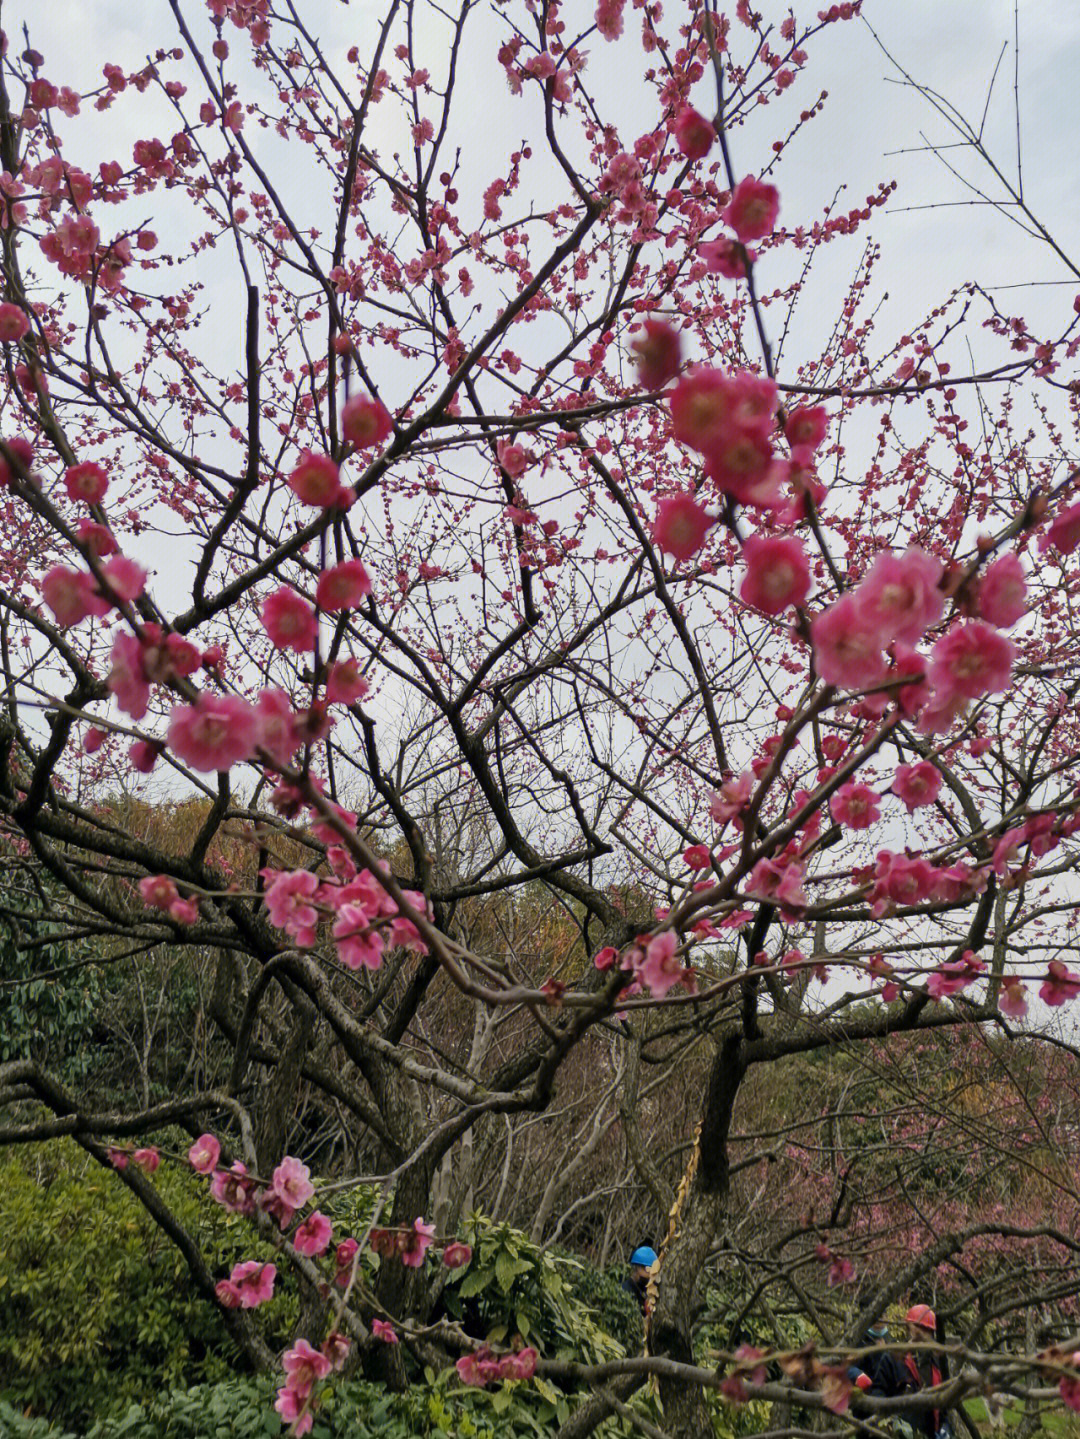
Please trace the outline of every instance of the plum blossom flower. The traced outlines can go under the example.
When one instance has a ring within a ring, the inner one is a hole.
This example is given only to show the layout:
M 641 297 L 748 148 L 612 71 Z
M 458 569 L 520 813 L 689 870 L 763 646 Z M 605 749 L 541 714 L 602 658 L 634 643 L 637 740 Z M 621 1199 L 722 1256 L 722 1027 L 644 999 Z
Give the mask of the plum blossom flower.
M 154 1173 L 160 1164 L 160 1154 L 156 1148 L 152 1146 L 136 1149 L 131 1156 L 133 1162 L 147 1173 Z
M 305 1339 L 301 1338 L 283 1355 L 282 1366 L 287 1376 L 286 1383 L 288 1388 L 301 1397 L 309 1396 L 315 1383 L 326 1377 L 331 1369 L 331 1361 Z
M 851 780 L 840 786 L 833 795 L 830 802 L 830 811 L 836 821 L 850 829 L 857 830 L 869 828 L 880 816 L 880 797 L 874 789 L 864 783 Z
M 173 708 L 168 729 L 168 744 L 177 758 L 199 772 L 225 771 L 251 754 L 257 738 L 257 723 L 254 711 L 240 697 L 218 694 L 204 690 L 193 705 L 178 705 Z
M 640 383 L 648 390 L 659 389 L 675 376 L 680 368 L 682 343 L 679 331 L 666 321 L 649 317 L 643 321 L 640 330 L 629 345 L 635 355 Z
M 339 703 L 350 704 L 363 699 L 370 691 L 370 682 L 360 671 L 358 662 L 352 656 L 335 662 L 328 670 L 325 691 L 327 704 Z
M 972 700 L 988 693 L 1000 693 L 1009 686 L 1015 649 L 1012 643 L 991 626 L 980 620 L 970 620 L 953 627 L 934 644 L 928 676 L 936 696 Z
M 99 592 L 93 575 L 57 564 L 45 573 L 41 583 L 42 598 L 52 611 L 58 625 L 68 629 L 90 616 L 102 617 L 113 607 Z
M 871 688 L 882 682 L 885 676 L 885 666 L 879 629 L 864 613 L 853 592 L 847 592 L 815 617 L 811 624 L 815 666 L 820 677 L 825 683 L 853 690 Z
M 1015 975 L 1002 974 L 1000 990 L 998 996 L 998 1009 L 1007 1016 L 1014 1018 L 1024 1018 L 1028 1011 L 1026 989 L 1021 978 Z
M 472 1254 L 471 1246 L 461 1241 L 450 1241 L 444 1245 L 442 1257 L 444 1265 L 448 1268 L 455 1269 L 464 1267 L 471 1262 Z
M 1058 512 L 1048 528 L 1039 536 L 1039 548 L 1042 553 L 1053 547 L 1062 555 L 1071 554 L 1080 544 L 1080 502 Z
M 791 537 L 765 537 L 751 535 L 745 540 L 742 551 L 747 570 L 739 592 L 744 601 L 770 615 L 777 615 L 790 606 L 801 606 L 806 599 L 810 585 L 809 565 L 801 541 Z
M 329 613 L 337 613 L 349 608 L 355 608 L 372 590 L 371 579 L 365 566 L 358 558 L 343 562 L 321 574 L 316 587 L 316 601 L 320 608 Z
M 314 1421 L 312 1413 L 306 1407 L 308 1400 L 287 1384 L 277 1391 L 274 1407 L 283 1422 L 292 1426 L 292 1434 L 301 1437 L 311 1431 Z
M 372 1334 L 383 1342 L 396 1345 L 399 1341 L 397 1333 L 392 1324 L 375 1317 L 371 1323 Z
M 712 819 L 718 824 L 723 824 L 735 817 L 745 808 L 754 790 L 755 778 L 752 772 L 748 770 L 741 773 L 738 777 L 727 779 L 721 784 L 720 789 L 709 793 L 709 812 Z
M 341 412 L 341 428 L 344 438 L 350 443 L 361 449 L 369 448 L 384 442 L 393 433 L 393 421 L 385 406 L 376 400 L 360 396 L 356 396 L 347 401 Z
M 289 586 L 281 586 L 265 598 L 260 608 L 260 618 L 271 643 L 278 649 L 291 649 L 304 654 L 314 649 L 317 635 L 317 623 L 315 611 L 310 603 Z
M 883 645 L 895 640 L 914 644 L 931 624 L 936 623 L 943 613 L 944 597 L 938 585 L 943 573 L 942 562 L 913 546 L 900 556 L 888 552 L 878 555 L 856 590 L 856 600 L 863 623 L 875 631 Z
M 412 1230 L 405 1232 L 400 1256 L 402 1264 L 407 1267 L 418 1268 L 423 1265 L 425 1256 L 434 1239 L 435 1226 L 424 1221 L 420 1216 L 414 1220 Z
M 98 504 L 104 497 L 108 484 L 108 477 L 103 467 L 91 460 L 68 467 L 64 474 L 64 486 L 70 498 L 74 501 L 81 501 L 88 504 Z
M 384 942 L 382 935 L 371 928 L 368 912 L 359 904 L 347 902 L 340 906 L 333 928 L 333 936 L 335 940 L 339 959 L 350 969 L 366 968 L 377 969 L 381 967 Z
M 661 998 L 683 978 L 683 967 L 677 955 L 678 937 L 673 930 L 665 930 L 649 939 L 645 947 L 644 956 L 637 970 L 637 975 L 655 997 Z
M 708 274 L 718 274 L 724 278 L 735 280 L 745 278 L 747 273 L 747 261 L 753 262 L 756 257 L 755 252 L 728 236 L 720 236 L 713 240 L 703 242 L 698 249 L 698 255 Z
M 247 1309 L 255 1308 L 268 1301 L 273 1297 L 274 1284 L 277 1272 L 274 1264 L 252 1260 L 241 1262 L 235 1265 L 228 1279 L 240 1297 L 240 1307 Z
M 191 1145 L 188 1151 L 188 1160 L 197 1173 L 204 1175 L 212 1173 L 219 1161 L 221 1149 L 220 1143 L 214 1135 L 205 1132 Z
M 736 185 L 729 204 L 722 214 L 722 218 L 744 244 L 750 241 L 763 239 L 772 233 L 775 227 L 779 210 L 779 195 L 775 186 L 761 181 L 752 176 L 747 176 Z
M 501 1376 L 507 1379 L 516 1380 L 527 1380 L 533 1377 L 536 1371 L 538 1356 L 536 1349 L 530 1346 L 526 1346 L 515 1353 L 504 1357 L 500 1366 Z
M 672 126 L 672 130 L 680 152 L 689 160 L 694 161 L 704 158 L 712 147 L 716 140 L 716 131 L 710 121 L 691 106 L 685 104 L 675 116 Z
M 33 446 L 23 436 L 17 436 L 7 441 L 7 448 L 16 462 L 16 466 L 21 466 L 24 471 L 30 471 L 34 458 Z M 9 488 L 13 477 L 12 468 L 5 456 L 0 455 L 0 489 Z
M 828 423 L 828 413 L 822 406 L 803 406 L 794 409 L 787 414 L 784 425 L 784 434 L 793 448 L 805 448 L 816 450 L 823 442 L 826 436 Z
M 931 998 L 939 1000 L 962 991 L 975 981 L 986 968 L 985 963 L 977 960 L 971 950 L 964 952 L 960 960 L 944 962 L 927 980 L 926 989 Z
M 328 508 L 336 504 L 342 499 L 344 492 L 340 480 L 338 465 L 328 456 L 306 450 L 301 453 L 297 465 L 286 478 L 286 483 L 303 503 L 319 508 Z
M 1047 1006 L 1056 1007 L 1075 998 L 1080 992 L 1080 973 L 1070 971 L 1062 961 L 1050 960 L 1048 968 L 1048 973 L 1039 990 L 1039 997 Z
M 312 901 L 319 889 L 319 879 L 309 870 L 283 872 L 262 870 L 263 878 L 274 877 L 263 895 L 271 923 L 291 935 L 300 947 L 306 948 L 314 944 L 319 915 Z
M 905 805 L 910 814 L 916 809 L 933 803 L 942 785 L 941 771 L 929 761 L 923 760 L 911 765 L 903 764 L 898 766 L 894 775 L 892 790 Z
M 680 493 L 660 499 L 653 527 L 653 539 L 658 547 L 682 561 L 690 560 L 702 547 L 715 521 L 692 494 Z
M 211 1197 L 224 1208 L 230 1212 L 246 1215 L 254 1213 L 255 1180 L 249 1175 L 245 1164 L 241 1161 L 235 1161 L 228 1171 L 215 1170 L 210 1187 Z
M 1027 612 L 1026 577 L 1021 561 L 1015 553 L 1007 552 L 991 563 L 980 580 L 977 593 L 977 607 L 979 616 L 990 624 L 1000 628 L 1010 628 Z
M 271 1182 L 271 1190 L 283 1203 L 295 1210 L 307 1204 L 314 1194 L 314 1186 L 310 1180 L 310 1170 L 299 1159 L 286 1155 L 273 1172 Z
M 292 1239 L 293 1246 L 300 1253 L 310 1257 L 322 1254 L 330 1244 L 332 1236 L 332 1224 L 329 1218 L 316 1210 L 306 1217 L 297 1229 Z
M 887 849 L 878 853 L 874 871 L 875 881 L 871 896 L 876 913 L 882 912 L 882 907 L 889 903 L 900 905 L 914 905 L 928 898 L 934 886 L 935 870 L 924 858 L 895 854 Z
M 18 306 L 8 302 L 2 302 L 0 306 L 0 341 L 5 343 L 16 342 L 24 338 L 30 329 L 30 322 L 25 312 Z
M 596 25 L 599 32 L 606 40 L 611 41 L 618 39 L 623 30 L 623 12 L 626 0 L 598 0 L 595 16 Z

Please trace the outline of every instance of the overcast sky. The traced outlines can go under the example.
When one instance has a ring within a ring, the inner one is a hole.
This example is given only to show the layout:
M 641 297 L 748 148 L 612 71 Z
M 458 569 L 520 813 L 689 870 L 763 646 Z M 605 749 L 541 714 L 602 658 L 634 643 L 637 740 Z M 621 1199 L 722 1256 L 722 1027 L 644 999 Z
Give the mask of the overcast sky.
M 1008 44 L 986 122 L 986 137 L 1004 169 L 1015 174 L 1013 0 L 864 0 L 865 24 L 857 21 L 832 27 L 814 41 L 807 77 L 790 92 L 796 110 L 822 87 L 831 93 L 825 111 L 794 144 L 779 175 L 787 224 L 812 218 L 835 186 L 847 183 L 853 204 L 884 178 L 900 182 L 889 222 L 874 221 L 887 253 L 881 276 L 895 304 L 920 310 L 930 290 L 946 291 L 973 274 L 992 286 L 1066 278 L 1068 271 L 989 210 L 958 205 L 943 225 L 941 213 L 899 208 L 965 198 L 957 181 L 929 154 L 888 155 L 921 144 L 920 131 L 935 142 L 954 138 L 921 97 L 887 79 L 893 73 L 869 26 L 913 77 L 941 93 L 971 117 L 980 117 L 996 60 Z M 1018 72 L 1025 195 L 1068 252 L 1080 252 L 1080 169 L 1075 162 L 1075 139 L 1080 130 L 1080 5 L 1074 0 L 1020 0 Z M 174 22 L 165 0 L 4 0 L 3 23 L 11 34 L 28 21 L 33 42 L 46 56 L 45 72 L 57 83 L 94 84 L 105 60 L 135 68 L 154 48 L 174 42 Z M 460 98 L 471 120 L 479 173 L 492 173 L 484 150 L 508 135 L 511 144 L 527 123 L 519 102 L 512 102 L 493 63 L 484 83 L 463 85 Z M 337 0 L 310 0 L 300 11 L 334 54 L 373 35 L 382 0 L 343 5 Z M 594 36 L 590 44 L 590 83 L 633 100 L 619 46 L 607 46 Z M 765 162 L 774 122 L 770 117 L 735 137 L 736 164 L 748 170 Z M 572 23 L 589 23 L 593 0 L 568 0 L 563 9 Z M 122 131 L 129 122 L 130 106 L 113 111 Z M 816 13 L 816 2 L 795 6 L 800 17 Z M 781 8 L 762 3 L 769 16 L 781 17 Z M 206 7 L 193 3 L 186 8 L 197 16 Z M 1067 287 L 1055 293 L 1072 301 Z

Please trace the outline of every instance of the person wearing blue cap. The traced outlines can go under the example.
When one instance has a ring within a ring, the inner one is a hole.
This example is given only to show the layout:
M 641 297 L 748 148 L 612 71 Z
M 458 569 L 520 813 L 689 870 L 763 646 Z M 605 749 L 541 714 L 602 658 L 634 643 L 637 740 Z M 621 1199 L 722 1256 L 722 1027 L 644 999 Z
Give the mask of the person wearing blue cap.
M 647 1293 L 650 1272 L 658 1257 L 655 1250 L 647 1243 L 635 1248 L 630 1257 L 628 1278 L 624 1281 L 623 1288 L 634 1295 L 644 1315 L 646 1313 Z

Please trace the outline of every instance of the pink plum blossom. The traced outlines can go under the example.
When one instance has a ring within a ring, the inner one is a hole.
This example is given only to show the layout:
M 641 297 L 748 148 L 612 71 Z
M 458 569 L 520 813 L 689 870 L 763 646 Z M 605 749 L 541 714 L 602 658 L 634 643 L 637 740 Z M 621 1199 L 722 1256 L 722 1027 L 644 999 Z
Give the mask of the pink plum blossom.
M 19 307 L 8 302 L 2 302 L 0 306 L 0 341 L 5 343 L 16 342 L 24 338 L 30 329 L 30 322 L 24 311 Z
M 876 633 L 883 646 L 895 640 L 914 644 L 930 625 L 940 620 L 944 607 L 944 596 L 938 586 L 943 574 L 942 562 L 914 546 L 901 555 L 885 552 L 876 558 L 855 592 L 857 604 L 863 624 Z
M 779 210 L 779 196 L 776 187 L 748 175 L 736 185 L 729 204 L 722 214 L 722 218 L 744 244 L 750 241 L 763 239 L 772 233 L 775 227 Z
M 687 492 L 668 496 L 659 501 L 653 527 L 653 539 L 659 548 L 681 561 L 690 560 L 702 547 L 715 521 L 695 497 Z
M 823 442 L 827 434 L 828 416 L 826 410 L 820 406 L 803 406 L 788 412 L 784 425 L 784 434 L 793 448 L 805 447 L 813 450 L 818 448 Z
M 988 693 L 1000 693 L 1009 686 L 1014 654 L 1014 645 L 994 628 L 981 620 L 970 620 L 953 627 L 934 644 L 928 676 L 937 700 L 938 696 L 974 700 Z
M 737 777 L 725 780 L 718 791 L 709 792 L 709 814 L 717 824 L 723 824 L 739 815 L 749 802 L 755 786 L 755 778 L 752 772 L 748 770 L 743 772 Z
M 471 1246 L 461 1241 L 451 1241 L 445 1244 L 442 1255 L 444 1264 L 447 1268 L 455 1269 L 464 1267 L 470 1263 L 472 1256 Z
M 1047 529 L 1039 537 L 1039 549 L 1043 552 L 1051 548 L 1063 555 L 1071 554 L 1080 544 L 1080 501 L 1058 512 Z
M 343 496 L 338 467 L 329 456 L 307 450 L 302 452 L 295 468 L 286 478 L 286 482 L 301 501 L 313 507 L 327 508 L 337 504 Z
M 214 1135 L 205 1132 L 191 1145 L 188 1151 L 188 1160 L 197 1173 L 205 1175 L 213 1172 L 219 1160 L 221 1151 L 220 1143 Z
M 778 614 L 790 606 L 801 606 L 806 599 L 810 585 L 809 565 L 801 541 L 790 537 L 763 537 L 751 535 L 744 541 L 742 554 L 747 568 L 740 590 L 740 596 L 747 603 L 771 615 Z
M 1080 973 L 1069 970 L 1063 962 L 1058 960 L 1050 960 L 1048 968 L 1048 973 L 1039 990 L 1039 997 L 1047 1006 L 1056 1007 L 1075 998 L 1080 992 Z
M 320 575 L 316 590 L 316 601 L 320 608 L 329 613 L 337 613 L 349 608 L 355 608 L 372 590 L 371 579 L 364 564 L 358 559 L 345 561 Z
M 640 330 L 631 341 L 630 346 L 635 355 L 640 383 L 648 390 L 658 390 L 677 374 L 681 364 L 681 337 L 679 331 L 666 321 L 647 317 L 642 323 Z
M 304 654 L 314 649 L 317 635 L 316 614 L 312 604 L 288 586 L 281 586 L 265 598 L 260 608 L 260 617 L 264 628 L 273 645 L 280 649 L 291 649 Z
M 168 745 L 179 760 L 199 772 L 224 771 L 250 756 L 257 740 L 257 723 L 254 711 L 240 697 L 203 690 L 194 705 L 178 705 L 173 708 L 168 729 Z
M 852 690 L 871 688 L 881 683 L 885 677 L 885 666 L 880 631 L 865 615 L 855 595 L 848 591 L 813 619 L 811 627 L 815 666 L 820 677 L 825 683 Z
M 230 1212 L 247 1215 L 254 1212 L 255 1180 L 249 1175 L 245 1164 L 241 1161 L 235 1161 L 228 1171 L 215 1170 L 210 1188 L 211 1197 L 224 1208 Z
M 1027 611 L 1026 578 L 1022 563 L 1015 553 L 1008 551 L 990 564 L 979 582 L 977 594 L 978 614 L 982 619 L 999 628 L 1009 628 L 1019 621 Z
M 287 1155 L 273 1171 L 271 1183 L 271 1192 L 292 1209 L 298 1209 L 307 1204 L 314 1194 L 314 1186 L 310 1180 L 310 1172 L 307 1166 L 298 1159 Z
M 749 250 L 730 237 L 721 235 L 715 239 L 703 242 L 698 249 L 698 256 L 705 266 L 707 273 L 720 275 L 724 278 L 735 280 L 745 278 L 747 273 L 747 261 L 752 261 L 756 258 L 754 250 Z
M 106 615 L 112 606 L 99 592 L 93 574 L 57 565 L 46 572 L 41 583 L 42 598 L 52 611 L 58 625 L 68 629 L 90 616 L 100 617 Z
M 840 786 L 833 795 L 830 802 L 830 811 L 835 820 L 849 829 L 858 830 L 869 828 L 880 816 L 880 797 L 874 789 L 864 783 L 852 780 Z
M 300 1253 L 307 1256 L 317 1256 L 326 1250 L 332 1240 L 332 1223 L 328 1217 L 316 1210 L 306 1217 L 297 1229 L 292 1240 L 294 1248 Z
M 905 805 L 910 814 L 916 809 L 933 803 L 942 785 L 941 771 L 929 761 L 923 760 L 910 765 L 902 764 L 896 768 L 893 783 L 893 791 Z
M 312 901 L 319 889 L 319 881 L 311 871 L 303 870 L 281 873 L 271 870 L 263 870 L 263 878 L 272 878 L 265 892 L 264 899 L 271 923 L 290 934 L 301 948 L 314 945 L 319 914 Z
M 389 413 L 383 404 L 376 400 L 356 395 L 345 403 L 341 412 L 341 433 L 349 443 L 362 450 L 382 443 L 393 433 L 393 422 Z
M 639 977 L 655 997 L 661 998 L 683 978 L 683 966 L 677 955 L 679 941 L 674 931 L 665 930 L 649 939 L 645 947 L 644 957 L 637 971 Z
M 423 1265 L 425 1256 L 434 1239 L 435 1226 L 424 1221 L 420 1216 L 413 1221 L 412 1229 L 402 1236 L 403 1242 L 400 1256 L 402 1264 L 407 1267 L 418 1268 Z
M 692 161 L 704 158 L 717 140 L 714 125 L 690 105 L 684 105 L 676 115 L 672 127 L 676 142 L 683 156 Z
M 286 1351 L 282 1359 L 282 1366 L 287 1376 L 286 1383 L 288 1388 L 301 1397 L 309 1396 L 314 1384 L 326 1377 L 331 1369 L 331 1361 L 304 1338 L 298 1338 L 292 1348 Z
M 108 477 L 104 469 L 96 462 L 83 462 L 67 468 L 64 475 L 64 484 L 70 498 L 74 501 L 81 501 L 88 504 L 98 504 L 104 498 L 108 484 Z
M 360 671 L 359 664 L 354 658 L 350 657 L 337 661 L 331 665 L 327 674 L 325 691 L 327 703 L 351 704 L 363 699 L 370 691 L 370 682 Z
M 273 1264 L 252 1260 L 241 1262 L 235 1265 L 229 1277 L 229 1281 L 234 1287 L 240 1299 L 240 1307 L 247 1309 L 255 1308 L 268 1301 L 273 1297 L 274 1284 L 277 1271 Z
M 371 1323 L 372 1334 L 378 1339 L 389 1344 L 395 1344 L 399 1343 L 397 1332 L 391 1324 L 375 1316 Z
M 1000 990 L 998 996 L 998 1009 L 1008 1017 L 1020 1019 L 1027 1015 L 1028 1009 L 1026 989 L 1020 976 L 1002 974 Z
M 312 1413 L 306 1408 L 307 1398 L 291 1387 L 287 1385 L 278 1390 L 274 1408 L 283 1422 L 292 1426 L 292 1433 L 300 1439 L 312 1429 L 314 1421 Z

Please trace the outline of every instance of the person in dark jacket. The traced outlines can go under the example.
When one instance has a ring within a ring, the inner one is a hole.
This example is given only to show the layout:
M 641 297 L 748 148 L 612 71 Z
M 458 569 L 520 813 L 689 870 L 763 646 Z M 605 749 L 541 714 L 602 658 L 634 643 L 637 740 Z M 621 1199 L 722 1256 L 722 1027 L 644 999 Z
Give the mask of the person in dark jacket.
M 882 1355 L 874 1373 L 870 1394 L 890 1398 L 936 1386 L 943 1381 L 942 1357 L 929 1350 L 913 1348 L 907 1352 L 888 1352 Z M 927 1304 L 915 1304 L 905 1315 L 908 1342 L 922 1347 L 936 1338 L 937 1322 L 933 1311 Z M 913 1409 L 898 1416 L 910 1426 L 916 1435 L 925 1435 L 927 1439 L 941 1439 L 945 1433 L 944 1416 L 935 1410 Z
M 655 1250 L 649 1244 L 641 1244 L 633 1251 L 629 1260 L 629 1274 L 622 1287 L 636 1297 L 643 1315 L 646 1313 L 648 1284 L 651 1270 L 658 1257 Z

